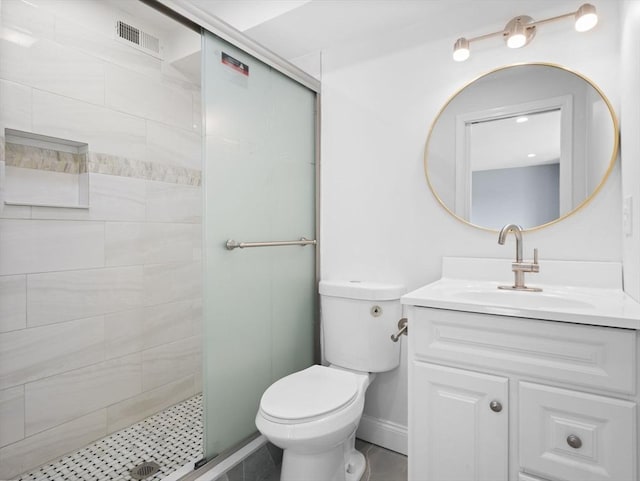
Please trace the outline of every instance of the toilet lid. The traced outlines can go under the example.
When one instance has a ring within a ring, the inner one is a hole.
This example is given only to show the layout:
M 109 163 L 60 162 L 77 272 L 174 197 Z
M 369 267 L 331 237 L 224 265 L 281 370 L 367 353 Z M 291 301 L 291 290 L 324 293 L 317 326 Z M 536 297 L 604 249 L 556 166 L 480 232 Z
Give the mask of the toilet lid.
M 348 372 L 321 366 L 315 365 L 287 376 L 277 381 L 266 390 L 262 397 L 260 406 L 263 412 L 272 417 L 287 420 L 297 420 L 319 416 L 337 410 L 351 402 L 356 396 L 358 392 L 357 376 Z

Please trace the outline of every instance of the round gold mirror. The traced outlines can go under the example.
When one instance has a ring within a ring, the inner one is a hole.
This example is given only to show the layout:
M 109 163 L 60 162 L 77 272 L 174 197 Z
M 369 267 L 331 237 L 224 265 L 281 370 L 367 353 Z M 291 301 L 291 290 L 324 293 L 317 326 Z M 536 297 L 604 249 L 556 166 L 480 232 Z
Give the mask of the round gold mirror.
M 425 171 L 429 185 L 437 199 L 452 215 L 474 226 L 486 229 L 498 229 L 509 223 L 519 224 L 526 229 L 533 229 L 556 222 L 579 210 L 599 191 L 613 167 L 617 156 L 619 132 L 617 120 L 611 104 L 599 88 L 586 77 L 556 65 L 535 63 L 504 67 L 485 74 L 467 85 L 451 97 L 441 110 L 431 128 L 425 151 Z

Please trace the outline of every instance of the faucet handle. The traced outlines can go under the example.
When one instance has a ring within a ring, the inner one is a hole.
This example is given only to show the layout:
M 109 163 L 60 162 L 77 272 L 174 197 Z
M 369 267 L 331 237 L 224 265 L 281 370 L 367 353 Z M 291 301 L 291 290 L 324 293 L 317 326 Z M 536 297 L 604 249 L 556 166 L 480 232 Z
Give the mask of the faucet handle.
M 533 261 L 534 264 L 538 264 L 538 248 L 534 248 Z

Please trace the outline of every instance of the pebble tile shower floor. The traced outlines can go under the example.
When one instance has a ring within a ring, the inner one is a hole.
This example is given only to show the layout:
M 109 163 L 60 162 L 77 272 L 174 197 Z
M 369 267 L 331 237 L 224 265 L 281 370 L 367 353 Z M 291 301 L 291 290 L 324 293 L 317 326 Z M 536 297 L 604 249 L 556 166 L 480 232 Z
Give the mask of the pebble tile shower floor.
M 158 481 L 187 463 L 202 458 L 203 442 L 203 418 L 202 395 L 198 395 L 171 407 L 129 427 L 115 433 L 60 459 L 21 476 L 18 481 L 104 481 L 131 480 L 130 470 L 144 461 L 154 461 L 160 465 L 160 471 L 154 475 L 144 479 L 147 481 Z

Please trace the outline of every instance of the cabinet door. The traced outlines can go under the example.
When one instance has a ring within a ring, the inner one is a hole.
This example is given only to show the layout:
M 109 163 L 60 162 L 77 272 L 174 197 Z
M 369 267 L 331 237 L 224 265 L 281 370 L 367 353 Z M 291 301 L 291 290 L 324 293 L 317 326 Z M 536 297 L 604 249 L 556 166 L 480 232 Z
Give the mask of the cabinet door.
M 636 404 L 628 401 L 525 382 L 520 382 L 519 387 L 520 424 L 519 431 L 519 448 L 520 466 L 523 470 L 556 480 L 571 481 L 637 481 L 636 470 L 637 443 L 636 436 Z
M 508 379 L 501 377 L 413 361 L 410 400 L 410 418 L 409 477 L 412 481 L 506 481 L 508 477 Z

